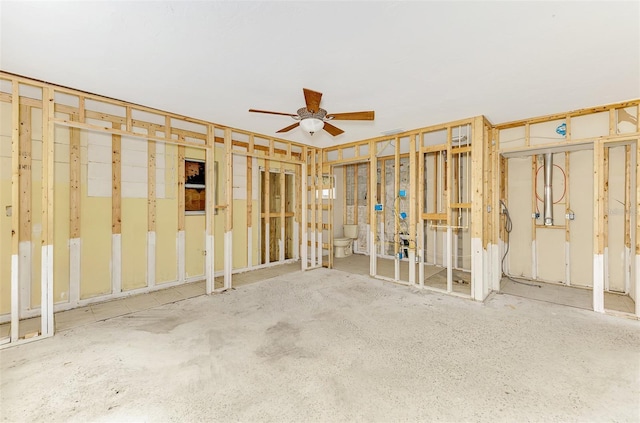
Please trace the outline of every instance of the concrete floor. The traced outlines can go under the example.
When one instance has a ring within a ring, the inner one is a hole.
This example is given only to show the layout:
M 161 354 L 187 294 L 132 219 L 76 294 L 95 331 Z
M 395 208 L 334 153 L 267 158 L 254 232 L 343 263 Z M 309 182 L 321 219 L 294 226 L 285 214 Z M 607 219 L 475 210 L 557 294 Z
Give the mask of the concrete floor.
M 527 281 L 538 286 L 528 286 L 514 282 L 505 277 L 501 280 L 501 293 L 564 305 L 593 310 L 592 290 L 586 288 L 534 281 Z M 611 292 L 604 292 L 605 311 L 630 315 L 635 315 L 635 303 L 630 296 Z M 351 273 L 369 275 L 369 256 L 360 254 L 354 254 L 345 258 L 334 258 L 334 268 Z M 424 285 L 446 291 L 447 287 L 446 268 L 426 264 L 424 274 L 425 278 Z M 453 269 L 453 292 L 470 296 L 470 273 Z M 377 258 L 377 274 L 392 279 L 394 275 L 394 259 Z M 400 280 L 408 282 L 409 276 L 408 262 L 402 261 L 400 267 Z M 419 274 L 416 263 L 416 276 Z
M 63 331 L 72 328 L 148 309 L 205 294 L 205 281 L 200 281 L 175 286 L 147 293 L 125 297 L 118 299 L 94 303 L 89 305 L 55 313 L 54 320 L 55 332 Z M 300 263 L 295 262 L 232 275 L 232 287 L 238 287 L 276 276 L 300 270 Z M 39 332 L 42 320 L 38 317 L 21 320 L 19 326 L 19 337 L 21 338 L 30 333 Z M 9 337 L 11 328 L 10 323 L 0 324 L 0 339 Z M 216 277 L 214 281 L 214 289 L 224 288 L 224 277 Z
M 334 268 L 340 270 L 352 273 L 364 275 L 369 275 L 370 265 L 370 256 L 361 254 L 354 254 L 344 258 L 334 258 Z M 424 285 L 432 288 L 436 288 L 446 292 L 447 289 L 447 272 L 446 268 L 432 265 L 425 265 L 424 278 L 425 276 Z M 470 283 L 471 277 L 470 273 L 453 269 L 453 292 L 470 296 Z M 395 260 L 386 258 L 377 257 L 377 274 L 380 276 L 393 279 L 395 274 Z M 406 260 L 400 262 L 400 281 L 409 282 L 409 268 L 410 264 Z M 417 278 L 419 274 L 419 265 L 415 263 L 415 273 Z
M 3 421 L 181 421 L 545 421 L 636 421 L 640 420 L 640 322 L 508 295 L 492 295 L 484 304 L 334 270 L 320 269 L 307 272 L 294 272 L 212 296 L 199 296 L 67 330 L 52 338 L 0 351 L 0 414 Z

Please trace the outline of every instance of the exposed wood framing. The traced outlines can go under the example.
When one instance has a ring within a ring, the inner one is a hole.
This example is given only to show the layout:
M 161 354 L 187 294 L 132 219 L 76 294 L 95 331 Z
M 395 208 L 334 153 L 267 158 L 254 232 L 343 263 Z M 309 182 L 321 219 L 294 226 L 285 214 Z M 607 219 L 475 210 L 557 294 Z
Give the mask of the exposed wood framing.
M 635 172 L 636 176 L 636 184 L 635 203 L 636 217 L 635 221 L 636 225 L 635 230 L 635 269 L 636 273 L 635 278 L 635 291 L 637 296 L 640 291 L 640 219 L 638 215 L 640 214 L 640 170 L 639 172 L 640 164 L 640 137 L 638 137 L 635 142 L 636 160 L 636 168 Z M 638 297 L 636 297 L 635 306 L 635 314 L 640 317 L 640 301 L 638 301 Z M 637 109 L 637 121 L 636 130 L 640 129 L 640 105 Z M 633 247 L 630 251 L 634 251 Z
M 482 301 L 489 292 L 488 275 L 484 263 L 484 254 L 482 238 L 485 218 L 483 199 L 484 197 L 482 180 L 484 167 L 483 160 L 483 150 L 486 149 L 484 134 L 483 117 L 476 117 L 473 122 L 471 130 L 472 131 L 471 176 L 471 199 L 472 205 L 470 223 L 471 247 L 471 297 L 476 300 Z
M 296 259 L 300 259 L 300 252 L 302 228 L 302 221 L 303 219 L 302 210 L 306 210 L 302 208 L 302 197 L 304 197 L 302 178 L 302 168 L 307 165 L 295 165 L 295 182 L 294 180 L 295 187 L 295 204 L 294 209 L 295 215 L 294 222 L 296 233 L 294 239 L 294 254 Z
M 445 168 L 444 189 L 445 190 L 446 212 L 447 217 L 446 220 L 446 238 L 444 255 L 447 272 L 447 292 L 453 292 L 453 276 L 452 272 L 453 268 L 452 257 L 452 230 L 451 225 L 453 225 L 452 214 L 452 209 L 451 205 L 452 201 L 452 169 L 453 167 L 451 162 L 452 160 L 452 128 L 450 125 L 447 129 L 447 136 L 446 159 L 443 163 Z M 473 231 L 470 231 L 470 233 L 473 239 Z
M 380 214 L 381 218 L 381 227 L 379 237 L 376 229 L 376 239 L 380 238 L 379 239 L 380 254 L 386 254 L 385 247 L 386 239 L 385 232 L 386 218 L 385 220 L 386 206 L 385 202 L 386 196 L 386 159 L 380 159 L 380 165 L 381 169 L 380 176 L 380 196 L 378 200 L 383 206 L 383 210 Z M 376 255 L 378 252 L 376 249 Z
M 280 185 L 280 211 L 279 215 L 280 221 L 280 237 L 279 260 L 281 261 L 285 259 L 286 239 L 285 235 L 286 221 L 285 215 L 286 203 L 286 193 L 285 174 L 285 170 L 283 164 L 280 167 L 279 179 Z
M 217 176 L 215 173 L 215 156 L 214 139 L 215 127 L 212 125 L 207 125 L 207 148 L 205 152 L 205 200 L 206 204 L 205 233 L 206 234 L 205 247 L 206 256 L 205 261 L 205 291 L 207 295 L 211 294 L 214 289 L 215 259 L 214 215 L 215 211 L 215 180 Z
M 309 206 L 311 210 L 311 218 L 309 223 L 311 230 L 309 243 L 310 247 L 310 251 L 311 267 L 316 267 L 317 265 L 316 254 L 317 250 L 316 246 L 317 240 L 316 222 L 318 221 L 317 216 L 317 179 L 316 150 L 312 148 L 308 150 L 310 156 L 309 165 L 309 174 L 311 181 L 307 195 L 310 195 L 310 199 Z M 309 248 L 307 245 L 305 248 Z
M 639 100 L 632 100 L 634 101 L 629 101 L 594 107 L 578 109 L 573 111 L 548 115 L 541 116 L 533 118 L 521 120 L 502 123 L 495 125 L 495 128 L 500 130 L 512 128 L 525 125 L 526 123 L 531 124 L 546 122 L 556 120 L 565 119 L 568 117 L 574 117 L 603 112 L 613 109 L 622 108 L 638 105 Z
M 500 160 L 500 197 L 505 203 L 508 207 L 508 200 L 507 196 L 508 188 L 508 160 L 503 156 L 499 154 Z M 509 234 L 507 233 L 505 228 L 506 214 L 502 214 L 501 214 L 500 235 L 500 239 L 504 241 L 508 241 Z M 502 213 L 502 208 L 500 204 L 495 206 L 497 206 L 500 211 Z M 502 267 L 502 257 L 500 257 Z M 503 263 L 508 266 L 508 262 Z M 501 268 L 501 274 L 504 269 Z
M 532 155 L 531 158 L 532 203 L 532 213 L 539 214 L 541 219 L 543 219 L 542 211 L 538 210 L 537 187 L 537 169 L 538 167 L 536 155 Z M 537 219 L 531 218 L 531 238 L 532 242 L 531 253 L 532 254 L 531 263 L 532 268 L 531 271 L 532 279 L 537 279 L 537 254 L 536 247 L 537 223 Z
M 608 255 L 609 233 L 609 152 L 609 147 L 604 144 L 603 151 L 602 175 L 603 181 L 602 191 L 603 199 L 602 197 L 603 205 L 603 213 L 602 217 L 603 221 L 602 234 L 601 238 L 604 246 L 604 287 L 605 291 L 609 291 L 609 278 L 608 265 L 609 259 Z
M 80 229 L 81 193 L 80 185 L 81 173 L 81 153 L 80 130 L 76 128 L 69 128 L 70 135 L 69 168 L 70 181 L 69 202 L 70 209 L 69 218 L 69 235 L 70 239 L 77 239 L 81 237 Z
M 419 142 L 418 149 L 419 153 L 417 157 L 418 161 L 416 163 L 418 171 L 418 191 L 417 200 L 419 213 L 416 212 L 419 224 L 419 228 L 416 241 L 417 245 L 417 251 L 419 266 L 419 271 L 418 278 L 420 287 L 424 288 L 424 256 L 425 252 L 424 245 L 424 227 L 425 197 L 424 193 L 425 187 L 425 178 L 424 167 L 426 153 L 423 152 L 423 136 L 421 133 L 418 138 Z
M 484 194 L 482 211 L 483 215 L 486 213 L 491 213 L 492 209 L 488 209 L 485 211 L 484 205 L 490 205 L 494 203 L 493 194 L 493 187 L 495 182 L 494 163 L 493 157 L 494 151 L 491 140 L 492 140 L 490 129 L 483 120 L 483 140 L 487 141 L 487 146 L 483 148 L 484 154 L 484 165 L 483 190 Z M 489 214 L 487 217 L 483 235 L 483 247 L 487 250 L 489 249 L 489 245 L 493 243 L 493 227 L 494 223 L 493 214 Z M 467 179 L 467 183 L 469 184 L 472 182 Z M 469 162 L 466 166 L 470 166 Z M 468 207 L 471 208 L 471 203 Z
M 609 135 L 615 135 L 617 131 L 617 127 L 616 110 L 615 108 L 610 108 L 609 111 Z
M 301 266 L 303 271 L 309 267 L 308 258 L 308 248 L 307 244 L 308 240 L 308 229 L 307 225 L 308 217 L 308 193 L 309 195 L 308 186 L 308 166 L 306 162 L 308 162 L 308 151 L 306 145 L 302 150 L 302 154 L 305 159 L 305 163 L 299 167 L 301 173 L 300 177 L 301 185 L 299 190 L 297 191 L 300 195 L 301 199 L 298 203 L 301 218 L 300 221 L 300 252 L 302 265 Z
M 270 212 L 271 212 L 270 195 L 271 190 L 270 185 L 270 161 L 266 159 L 264 163 L 263 186 L 263 207 L 264 249 L 263 253 L 264 257 L 263 263 L 268 264 L 270 261 L 270 247 L 271 243 L 270 236 L 270 225 L 271 221 Z
M 409 163 L 410 168 L 409 169 L 410 176 L 409 177 L 410 184 L 409 189 L 409 244 L 408 248 L 409 256 L 409 283 L 413 285 L 416 283 L 415 276 L 416 236 L 416 226 L 417 222 L 416 203 L 417 194 L 416 189 L 417 165 L 416 142 L 416 135 L 411 135 L 409 143 L 410 154 Z
M 395 198 L 394 205 L 395 210 L 394 211 L 394 245 L 395 269 L 394 280 L 400 280 L 400 264 L 399 253 L 401 252 L 400 245 L 401 240 L 400 237 L 400 224 L 399 209 L 400 199 L 399 195 L 400 185 L 400 169 L 401 165 L 400 160 L 400 138 L 396 136 L 394 144 L 395 145 L 394 162 L 394 189 L 393 198 Z
M 571 285 L 571 276 L 570 245 L 570 221 L 567 216 L 565 222 L 565 282 L 568 286 Z M 565 215 L 568 216 L 571 211 L 570 198 L 570 153 L 565 151 L 565 164 L 564 162 L 565 170 Z
M 343 189 L 343 205 L 344 203 L 343 212 L 343 224 L 347 224 L 349 223 L 347 210 L 348 206 L 347 197 L 348 186 L 347 182 L 348 178 L 348 171 L 352 165 L 346 165 L 342 167 L 343 175 L 342 187 Z M 334 174 L 335 170 L 335 166 L 331 168 L 331 173 Z
M 112 234 L 121 234 L 121 136 L 114 134 L 112 137 Z M 119 124 L 113 124 L 118 127 L 115 129 L 119 129 Z
M 604 235 L 604 230 L 605 226 L 604 219 L 605 212 L 604 177 L 604 146 L 602 141 L 596 141 L 594 144 L 594 223 L 593 231 L 594 235 L 594 264 L 593 297 L 593 311 L 604 312 L 604 263 L 603 259 L 605 242 Z
M 319 201 L 316 202 L 318 209 L 317 213 L 318 219 L 316 223 L 317 241 L 317 265 L 328 267 L 331 263 L 324 263 L 323 250 L 324 245 L 323 232 L 324 215 L 323 210 L 323 196 L 324 180 L 323 175 L 324 163 L 322 150 L 316 150 L 317 160 L 317 166 L 316 170 L 318 191 Z
M 226 127 L 224 131 L 225 147 L 225 170 L 226 190 L 225 188 L 226 200 L 225 227 L 224 250 L 224 289 L 231 289 L 232 285 L 232 256 L 233 246 L 232 242 L 233 218 L 233 164 L 232 141 L 232 130 Z
M 178 198 L 178 211 L 177 209 L 178 217 L 178 231 L 185 231 L 185 146 L 178 146 L 177 168 L 178 176 L 177 174 L 178 190 L 177 194 Z
M 246 207 L 247 213 L 247 228 L 252 229 L 253 205 L 253 156 L 248 155 L 246 159 L 246 189 L 247 203 Z M 248 153 L 253 153 L 254 143 L 254 136 L 250 134 L 249 142 Z M 247 264 L 251 267 L 251 262 Z
M 632 270 L 631 261 L 631 199 L 631 185 L 632 181 L 631 176 L 631 145 L 625 145 L 625 181 L 624 208 L 625 212 L 624 223 L 624 271 L 625 279 L 624 290 L 628 295 L 631 291 Z
M 377 145 L 374 141 L 370 141 L 369 147 L 370 157 L 370 177 L 369 175 L 370 185 L 369 195 L 370 233 L 369 249 L 370 259 L 370 276 L 376 276 L 377 272 L 377 249 L 376 251 L 377 243 L 377 213 L 374 207 L 378 200 L 377 195 L 377 187 L 378 183 L 377 176 L 377 155 L 376 153 Z M 383 171 L 381 177 L 384 173 Z
M 19 278 L 21 270 L 19 266 L 19 246 L 20 218 L 22 211 L 20 208 L 20 116 L 19 93 L 19 84 L 17 80 L 12 80 L 12 139 L 11 143 L 12 153 L 12 190 L 11 213 L 11 235 L 12 245 L 11 249 L 12 253 L 11 264 L 11 320 L 10 341 L 13 343 L 17 341 L 19 337 Z
M 53 254 L 54 232 L 54 174 L 55 128 L 53 123 L 54 111 L 54 91 L 46 86 L 43 90 L 43 126 L 42 155 L 43 172 L 42 195 L 42 246 L 41 303 L 41 335 L 50 337 L 54 332 L 53 309 L 53 265 L 54 259 Z
M 20 119 L 19 147 L 20 153 L 19 158 L 20 190 L 20 223 L 19 240 L 22 242 L 31 240 L 32 216 L 31 199 L 32 183 L 31 185 L 32 173 L 32 150 L 31 127 L 31 106 L 20 105 L 19 113 Z
M 148 193 L 147 213 L 148 231 L 151 232 L 155 232 L 156 228 L 156 151 L 156 141 L 148 141 L 148 166 L 147 171 Z
M 624 243 L 625 247 L 631 249 L 631 159 L 632 145 L 626 145 L 625 149 L 625 212 L 624 233 L 625 231 Z M 636 164 L 636 169 L 638 166 Z

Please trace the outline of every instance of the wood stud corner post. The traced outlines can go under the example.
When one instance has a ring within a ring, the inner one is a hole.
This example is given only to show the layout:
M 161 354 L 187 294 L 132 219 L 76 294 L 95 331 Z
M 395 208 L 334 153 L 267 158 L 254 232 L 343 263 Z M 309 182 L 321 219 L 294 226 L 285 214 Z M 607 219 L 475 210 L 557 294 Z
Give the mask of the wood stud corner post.
M 483 199 L 483 173 L 484 165 L 483 160 L 484 156 L 483 152 L 486 148 L 484 134 L 483 121 L 483 117 L 476 117 L 473 121 L 472 131 L 471 154 L 471 167 L 472 171 L 471 180 L 471 204 L 472 202 L 470 231 L 471 239 L 471 268 L 472 272 L 471 277 L 471 294 L 472 298 L 478 301 L 484 300 L 487 289 L 487 275 L 485 271 L 483 243 L 482 237 L 485 218 Z
M 232 132 L 230 128 L 225 128 L 224 135 L 225 157 L 225 181 L 226 207 L 225 226 L 224 249 L 224 288 L 229 290 L 232 286 L 232 262 L 233 240 L 232 236 L 233 226 L 233 173 Z
M 55 100 L 54 90 L 46 86 L 43 90 L 43 144 L 42 151 L 43 155 L 42 212 L 42 263 L 41 286 L 41 335 L 50 336 L 54 333 L 53 308 L 53 271 L 54 213 L 54 173 L 55 131 L 53 120 L 54 116 Z
M 206 204 L 205 208 L 206 212 L 205 225 L 205 250 L 206 254 L 205 261 L 205 291 L 208 296 L 214 291 L 215 265 L 215 241 L 214 232 L 215 198 L 215 178 L 218 176 L 214 174 L 215 166 L 215 127 L 212 125 L 207 125 L 207 135 L 205 155 L 205 200 Z
M 21 270 L 19 266 L 19 252 L 20 218 L 21 214 L 20 205 L 20 115 L 19 92 L 19 84 L 17 80 L 12 80 L 12 95 L 11 99 L 12 105 L 12 138 L 11 145 L 12 157 L 11 161 L 12 165 L 12 190 L 11 213 L 11 241 L 12 239 L 11 256 L 11 319 L 10 342 L 14 342 L 18 341 L 19 335 L 19 310 L 20 306 L 19 301 L 19 282 Z

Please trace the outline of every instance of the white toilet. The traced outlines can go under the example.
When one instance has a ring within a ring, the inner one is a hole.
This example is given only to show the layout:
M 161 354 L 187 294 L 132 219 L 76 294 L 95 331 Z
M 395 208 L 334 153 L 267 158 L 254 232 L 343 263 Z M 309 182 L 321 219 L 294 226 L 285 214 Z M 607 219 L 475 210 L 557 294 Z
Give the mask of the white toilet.
M 337 258 L 343 258 L 349 256 L 353 253 L 353 249 L 352 245 L 354 240 L 358 238 L 358 225 L 349 225 L 347 224 L 343 226 L 344 232 L 344 237 L 339 238 L 335 238 L 333 243 L 334 247 L 334 256 Z

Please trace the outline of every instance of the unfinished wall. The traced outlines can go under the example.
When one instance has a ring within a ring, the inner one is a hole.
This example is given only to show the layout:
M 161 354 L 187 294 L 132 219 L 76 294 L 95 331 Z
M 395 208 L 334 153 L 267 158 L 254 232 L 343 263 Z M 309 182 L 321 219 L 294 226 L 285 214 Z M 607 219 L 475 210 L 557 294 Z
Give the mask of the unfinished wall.
M 353 224 L 354 200 L 355 191 L 353 182 L 354 178 L 353 174 L 354 170 L 354 166 L 334 166 L 333 172 L 336 182 L 333 223 L 333 233 L 335 238 L 339 238 L 344 237 L 343 224 L 348 223 Z M 345 223 L 345 213 L 348 218 Z
M 11 103 L 0 102 L 0 313 L 4 314 L 10 312 L 11 306 L 11 247 L 12 243 L 11 238 L 12 223 L 10 214 L 12 199 L 11 176 L 12 178 L 11 149 Z
M 498 140 L 502 154 L 508 158 L 505 169 L 506 198 L 514 228 L 509 237 L 508 274 L 537 280 L 593 288 L 593 306 L 595 311 L 604 311 L 602 291 L 628 294 L 634 301 L 639 279 L 633 257 L 633 248 L 637 250 L 638 176 L 638 104 L 631 102 L 571 112 L 514 123 L 498 125 Z M 553 225 L 543 225 L 543 199 L 542 154 L 553 152 Z
M 370 187 L 369 180 L 370 172 L 368 163 L 358 163 L 341 166 L 346 175 L 343 183 L 345 194 L 344 200 L 337 196 L 335 217 L 339 216 L 337 209 L 339 206 L 344 220 L 348 224 L 358 224 L 358 236 L 353 245 L 354 251 L 360 253 L 368 253 L 369 249 L 368 238 L 369 240 L 369 205 L 368 198 Z

